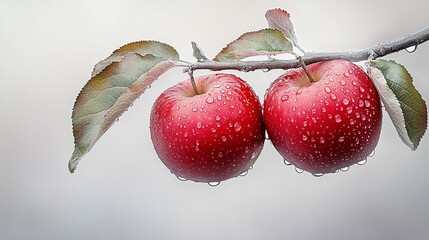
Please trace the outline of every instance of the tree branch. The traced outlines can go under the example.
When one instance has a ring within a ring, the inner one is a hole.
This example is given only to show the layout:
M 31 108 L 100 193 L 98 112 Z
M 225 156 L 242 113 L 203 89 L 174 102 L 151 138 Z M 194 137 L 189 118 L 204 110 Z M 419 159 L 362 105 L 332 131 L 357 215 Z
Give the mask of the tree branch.
M 420 44 L 429 40 L 429 27 L 428 27 L 416 33 L 394 41 L 381 43 L 377 46 L 356 51 L 342 52 L 310 52 L 301 57 L 302 61 L 306 64 L 309 64 L 322 61 L 326 61 L 338 59 L 344 59 L 352 62 L 356 62 L 371 59 L 375 59 L 396 52 L 403 50 L 410 47 L 416 47 Z M 253 71 L 259 69 L 264 69 L 268 70 L 277 69 L 288 69 L 301 67 L 299 59 L 294 59 L 292 60 L 279 60 L 257 61 L 247 61 L 225 62 L 217 62 L 211 61 L 191 63 L 184 68 L 184 72 L 188 72 L 189 70 L 206 69 L 215 71 L 226 70 Z

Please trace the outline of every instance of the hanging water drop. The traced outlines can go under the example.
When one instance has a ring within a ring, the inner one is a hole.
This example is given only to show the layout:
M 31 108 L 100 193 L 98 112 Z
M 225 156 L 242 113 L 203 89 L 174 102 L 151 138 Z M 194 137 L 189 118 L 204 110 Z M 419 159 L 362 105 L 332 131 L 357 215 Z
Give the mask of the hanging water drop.
M 411 46 L 405 49 L 408 53 L 412 53 L 416 51 L 417 47 L 417 45 L 413 45 L 415 46 Z
M 283 160 L 285 165 L 289 166 L 293 164 L 291 163 L 286 159 Z
M 325 174 L 321 173 L 313 173 L 311 174 L 315 177 L 321 177 Z
M 367 156 L 369 157 L 373 157 L 375 154 L 375 150 L 374 150 Z
M 345 172 L 349 170 L 349 167 L 344 167 L 340 169 L 342 172 Z
M 179 175 L 174 175 L 176 176 L 178 180 L 183 181 L 187 181 L 187 179 L 183 177 L 182 177 Z
M 243 172 L 238 175 L 240 176 L 246 176 L 248 174 L 248 170 L 247 170 L 243 171 Z
M 367 162 L 367 158 L 364 158 L 364 159 L 358 162 L 357 164 L 361 166 L 362 165 L 363 165 Z
M 219 185 L 221 183 L 219 182 L 208 182 L 208 185 L 212 187 L 215 187 Z
M 295 166 L 295 171 L 300 174 L 304 172 L 305 171 Z

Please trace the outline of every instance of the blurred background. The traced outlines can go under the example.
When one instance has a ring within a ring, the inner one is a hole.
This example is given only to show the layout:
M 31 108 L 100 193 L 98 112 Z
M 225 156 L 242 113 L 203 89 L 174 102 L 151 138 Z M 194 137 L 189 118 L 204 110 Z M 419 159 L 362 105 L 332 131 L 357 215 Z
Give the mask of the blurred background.
M 214 188 L 206 184 L 179 181 L 158 159 L 152 145 L 149 132 L 149 117 L 152 104 L 163 90 L 188 77 L 179 69 L 174 69 L 163 75 L 103 137 L 83 159 L 75 174 L 68 173 L 67 164 L 73 150 L 71 112 L 76 96 L 89 78 L 93 65 L 119 47 L 133 41 L 154 39 L 176 47 L 183 60 L 193 61 L 190 41 L 196 41 L 209 57 L 213 57 L 227 44 L 243 33 L 267 27 L 264 15 L 267 9 L 279 7 L 289 11 L 302 47 L 309 51 L 348 51 L 374 46 L 383 41 L 396 39 L 428 27 L 427 0 L 405 1 L 277 1 L 273 0 L 257 1 L 240 0 L 192 1 L 109 1 L 48 1 L 0 0 L 0 239 L 10 240 L 87 239 L 309 239 L 425 239 L 429 234 L 429 134 L 424 137 L 417 151 L 412 151 L 402 143 L 385 112 L 382 135 L 374 156 L 363 166 L 352 166 L 349 171 L 317 178 L 307 173 L 299 174 L 285 164 L 268 140 L 258 160 L 247 176 L 226 181 Z M 402 52 L 386 56 L 405 65 L 414 77 L 415 85 L 429 102 L 429 81 L 428 77 L 429 43 L 424 43 L 413 53 Z M 247 80 L 262 99 L 265 89 L 283 71 L 277 70 L 266 73 L 259 71 L 248 73 L 232 72 Z M 196 75 L 208 73 L 197 70 Z

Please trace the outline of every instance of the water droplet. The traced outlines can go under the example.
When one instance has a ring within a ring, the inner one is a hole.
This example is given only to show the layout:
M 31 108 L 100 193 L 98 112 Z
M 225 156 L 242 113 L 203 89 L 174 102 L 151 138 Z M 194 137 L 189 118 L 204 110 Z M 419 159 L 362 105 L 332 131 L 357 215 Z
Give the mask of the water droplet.
M 115 122 L 118 122 L 119 120 L 119 118 L 116 118 Z
M 343 100 L 343 104 L 346 105 L 347 105 L 351 102 L 350 101 L 348 98 L 344 98 Z
M 179 176 L 181 175 L 176 175 L 177 179 L 181 181 L 187 181 L 187 179 L 183 177 Z
M 218 95 L 217 98 L 220 102 L 222 100 L 222 96 L 220 95 Z
M 227 140 L 226 136 L 221 136 L 221 140 L 224 142 L 228 141 Z
M 330 93 L 331 91 L 332 90 L 328 87 L 326 87 L 324 88 L 325 92 Z
M 357 138 L 355 140 L 356 144 L 359 144 L 360 140 L 361 139 Z
M 202 126 L 201 122 L 197 122 L 197 128 L 201 128 Z
M 303 134 L 302 139 L 303 141 L 307 141 L 308 140 L 308 136 L 304 135 Z
M 416 51 L 417 47 L 417 45 L 416 45 L 406 48 L 406 50 L 408 53 L 412 53 Z
M 360 87 L 359 88 L 362 93 L 366 91 L 365 90 L 362 86 Z
M 236 122 L 235 121 L 234 128 L 235 132 L 239 132 L 241 130 L 241 126 L 240 123 Z
M 321 173 L 313 173 L 311 174 L 315 177 L 321 177 L 325 174 Z
M 343 87 L 344 86 L 346 85 L 346 82 L 343 80 L 341 80 L 340 83 Z
M 281 98 L 282 101 L 287 101 L 289 98 L 289 96 L 287 95 L 283 95 Z
M 252 160 L 256 158 L 256 152 L 252 152 L 251 157 Z
M 197 112 L 198 111 L 197 107 L 195 107 L 191 110 L 194 112 Z
M 350 75 L 350 73 L 348 72 L 344 72 L 344 74 L 342 74 L 346 77 L 349 77 Z
M 184 135 L 185 138 L 188 137 L 189 134 L 187 133 L 189 132 L 185 132 Z
M 369 157 L 373 157 L 375 154 L 375 150 L 374 150 L 367 156 Z
M 285 159 L 283 160 L 285 165 L 289 166 L 292 165 L 287 159 Z
M 296 111 L 296 107 L 294 106 L 292 109 L 293 113 L 294 112 Z
M 322 110 L 322 112 L 326 113 L 325 112 L 327 111 L 325 107 L 323 107 Z
M 293 118 L 292 117 L 290 121 L 293 123 L 295 122 L 295 119 Z
M 323 143 L 324 145 L 325 141 L 324 137 L 320 137 L 319 143 L 320 142 L 322 145 Z
M 215 118 L 218 122 L 221 118 L 220 116 L 216 116 Z
M 206 102 L 210 104 L 214 102 L 214 99 L 210 96 L 206 98 Z
M 221 152 L 219 152 L 218 155 L 221 159 L 223 157 L 223 153 Z
M 357 122 L 353 119 L 350 119 L 350 124 L 353 125 Z
M 304 121 L 303 124 L 304 127 L 307 127 L 308 125 L 308 121 Z
M 367 162 L 367 158 L 364 158 L 364 159 L 358 162 L 357 164 L 361 166 L 362 165 L 363 165 Z
M 357 82 L 356 81 L 352 81 L 352 84 L 355 86 L 357 86 Z
M 346 111 L 347 111 L 348 114 L 351 114 L 353 112 L 353 108 L 352 107 L 348 107 Z
M 305 171 L 297 167 L 295 167 L 295 171 L 300 174 L 304 172 Z
M 335 94 L 331 94 L 331 99 L 334 100 L 337 98 Z
M 359 99 L 358 105 L 359 107 L 363 107 L 364 105 L 364 101 L 360 100 Z
M 335 116 L 335 121 L 336 123 L 340 123 L 342 120 L 341 116 L 338 114 L 336 115 Z
M 219 185 L 221 183 L 219 182 L 208 182 L 208 185 L 212 187 L 215 187 Z
M 349 170 L 349 167 L 346 167 L 339 169 L 343 172 L 345 172 Z
M 211 128 L 211 132 L 215 133 L 216 131 L 216 129 L 215 128 Z
M 339 136 L 338 142 L 341 142 L 339 143 L 344 142 L 345 138 L 346 137 L 342 136 L 340 138 Z
M 247 170 L 243 171 L 243 172 L 238 175 L 240 176 L 246 176 L 248 174 L 248 170 Z
M 365 100 L 364 102 L 366 107 L 370 107 L 371 105 L 370 101 L 369 100 Z

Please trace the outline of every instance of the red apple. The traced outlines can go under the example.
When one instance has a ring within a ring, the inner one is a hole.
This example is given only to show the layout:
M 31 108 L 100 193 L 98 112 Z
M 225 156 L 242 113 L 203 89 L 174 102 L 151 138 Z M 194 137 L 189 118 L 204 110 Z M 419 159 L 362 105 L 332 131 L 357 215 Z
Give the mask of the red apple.
M 195 83 L 200 94 L 195 93 L 190 80 L 182 82 L 168 89 L 160 95 L 154 104 L 151 114 L 150 127 L 151 136 L 156 152 L 163 163 L 169 168 L 171 172 L 179 177 L 198 182 L 219 182 L 237 176 L 252 167 L 263 147 L 265 130 L 263 120 L 261 104 L 257 96 L 249 85 L 237 76 L 229 74 L 214 74 L 195 78 Z
M 378 94 L 367 74 L 358 66 L 350 62 L 342 60 L 335 60 L 326 62 L 320 62 L 309 65 L 307 69 L 315 82 L 311 82 L 302 68 L 288 71 L 273 82 L 265 95 L 264 108 L 264 118 L 268 134 L 274 146 L 285 160 L 293 164 L 298 168 L 309 172 L 317 176 L 322 174 L 335 172 L 339 169 L 347 167 L 365 159 L 375 148 L 379 138 L 382 122 L 381 104 Z

